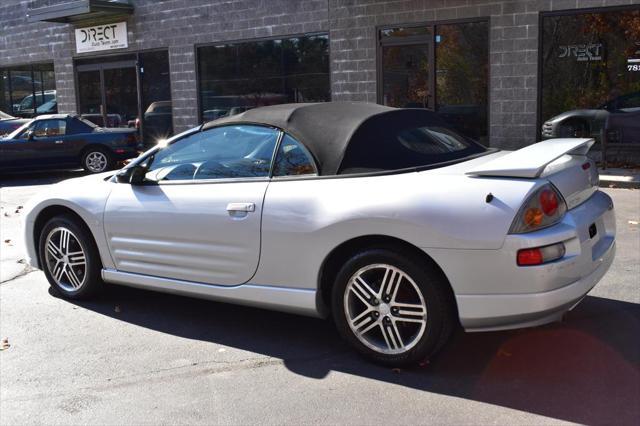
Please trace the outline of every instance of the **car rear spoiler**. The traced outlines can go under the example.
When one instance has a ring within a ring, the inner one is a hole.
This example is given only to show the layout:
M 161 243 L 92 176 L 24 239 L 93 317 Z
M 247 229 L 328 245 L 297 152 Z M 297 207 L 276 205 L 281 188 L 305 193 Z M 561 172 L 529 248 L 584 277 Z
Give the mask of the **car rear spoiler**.
M 465 173 L 469 175 L 503 177 L 530 178 L 537 178 L 542 174 L 546 166 L 566 154 L 573 155 L 585 155 L 595 142 L 593 138 L 559 138 L 547 140 L 533 144 L 483 164 L 472 170 Z

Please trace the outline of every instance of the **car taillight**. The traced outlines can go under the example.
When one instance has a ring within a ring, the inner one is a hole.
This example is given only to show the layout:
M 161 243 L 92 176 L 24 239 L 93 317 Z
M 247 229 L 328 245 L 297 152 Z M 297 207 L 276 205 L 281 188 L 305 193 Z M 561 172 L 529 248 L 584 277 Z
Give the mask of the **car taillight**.
M 552 216 L 557 211 L 559 204 L 558 198 L 554 190 L 548 189 L 544 189 L 540 194 L 540 205 L 544 214 L 548 216 Z
M 563 243 L 558 243 L 556 244 L 534 248 L 522 249 L 517 252 L 517 262 L 518 266 L 531 266 L 545 264 L 559 259 L 563 257 L 566 251 L 565 247 Z
M 530 232 L 550 226 L 560 221 L 566 212 L 567 208 L 564 200 L 561 195 L 550 183 L 543 186 L 531 195 L 526 201 L 516 216 L 511 226 L 509 233 L 514 234 Z

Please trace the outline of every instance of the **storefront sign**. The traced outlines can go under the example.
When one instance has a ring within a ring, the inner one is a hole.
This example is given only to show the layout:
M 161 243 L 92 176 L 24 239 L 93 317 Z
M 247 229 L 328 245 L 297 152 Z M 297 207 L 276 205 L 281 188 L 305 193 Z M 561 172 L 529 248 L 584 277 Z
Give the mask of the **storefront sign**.
M 75 33 L 77 53 L 91 52 L 124 48 L 128 48 L 127 29 L 126 22 L 116 23 L 75 29 Z
M 598 43 L 594 44 L 586 44 L 564 45 L 559 46 L 560 53 L 558 57 L 561 58 L 574 58 L 578 61 L 601 61 L 604 48 L 602 43 Z

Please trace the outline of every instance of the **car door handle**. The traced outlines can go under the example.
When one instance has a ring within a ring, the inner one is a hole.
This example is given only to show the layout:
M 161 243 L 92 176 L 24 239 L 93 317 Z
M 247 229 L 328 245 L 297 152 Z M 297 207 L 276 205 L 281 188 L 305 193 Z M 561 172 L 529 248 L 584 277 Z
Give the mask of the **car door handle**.
M 229 212 L 254 212 L 255 210 L 255 204 L 253 203 L 229 203 L 227 206 L 226 210 Z
M 54 144 L 63 144 L 63 140 L 58 140 L 54 142 L 56 143 Z

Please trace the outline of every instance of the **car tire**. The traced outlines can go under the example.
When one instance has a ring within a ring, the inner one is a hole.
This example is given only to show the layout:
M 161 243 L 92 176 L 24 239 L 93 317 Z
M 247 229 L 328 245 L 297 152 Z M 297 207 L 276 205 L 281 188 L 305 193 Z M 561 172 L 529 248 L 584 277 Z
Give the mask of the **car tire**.
M 396 367 L 414 365 L 435 355 L 448 340 L 456 324 L 454 303 L 452 299 L 449 284 L 443 274 L 434 264 L 427 262 L 410 252 L 386 248 L 372 248 L 359 253 L 347 261 L 338 272 L 332 291 L 332 310 L 335 323 L 341 335 L 360 353 L 370 360 L 383 365 Z
M 88 149 L 84 154 L 82 158 L 82 166 L 87 171 L 94 174 L 105 172 L 112 169 L 114 165 L 114 162 L 111 153 L 106 150 L 106 149 L 97 147 Z
M 98 250 L 89 230 L 70 215 L 61 215 L 52 218 L 45 225 L 40 234 L 38 244 L 40 264 L 51 287 L 65 298 L 74 299 L 85 299 L 96 295 L 103 289 L 103 283 L 101 276 L 102 266 Z

